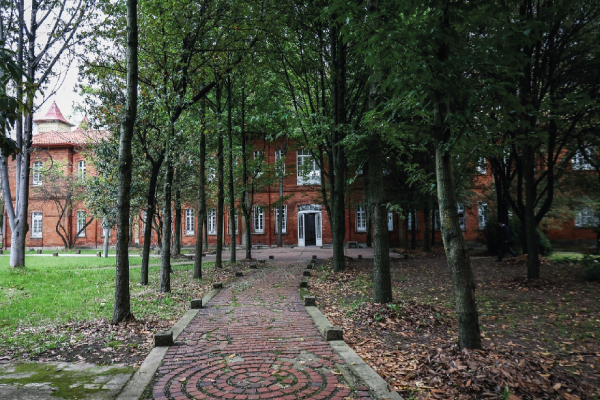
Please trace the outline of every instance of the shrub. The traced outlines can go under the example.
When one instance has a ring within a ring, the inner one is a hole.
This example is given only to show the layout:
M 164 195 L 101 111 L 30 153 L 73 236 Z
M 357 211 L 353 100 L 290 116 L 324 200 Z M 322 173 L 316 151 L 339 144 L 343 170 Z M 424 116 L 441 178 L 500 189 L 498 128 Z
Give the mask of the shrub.
M 511 248 L 518 254 L 524 253 L 525 245 L 525 239 L 522 233 L 521 224 L 517 217 L 512 216 L 508 223 L 511 239 Z M 487 222 L 484 228 L 484 234 L 486 241 L 486 245 L 490 253 L 494 254 L 498 254 L 498 241 L 499 237 L 497 217 L 490 217 Z M 538 227 L 537 231 L 539 251 L 542 256 L 549 256 L 553 251 L 553 247 L 546 235 Z
M 587 281 L 600 281 L 600 258 L 588 255 L 586 255 L 581 259 L 580 264 L 582 268 L 583 279 Z

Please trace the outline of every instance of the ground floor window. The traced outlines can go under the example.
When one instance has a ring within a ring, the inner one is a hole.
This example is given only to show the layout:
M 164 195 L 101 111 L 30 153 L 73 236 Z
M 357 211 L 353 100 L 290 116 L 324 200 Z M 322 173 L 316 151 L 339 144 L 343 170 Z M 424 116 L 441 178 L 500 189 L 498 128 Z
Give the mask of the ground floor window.
M 392 212 L 388 212 L 387 219 L 388 231 L 390 231 L 390 232 L 394 230 L 393 225 L 393 214 Z
M 193 209 L 186 209 L 185 212 L 185 234 L 190 235 L 195 233 L 195 213 Z
M 287 205 L 283 205 L 283 209 L 282 228 L 282 233 L 287 233 L 287 223 L 286 225 L 287 219 Z M 275 216 L 276 214 L 275 223 L 275 232 L 278 233 L 279 221 L 279 207 L 275 207 Z
M 356 211 L 356 231 L 359 232 L 366 232 L 366 213 L 365 208 L 363 204 L 357 204 Z
M 77 232 L 77 237 L 85 237 L 86 235 L 85 229 L 86 221 L 86 215 L 85 211 L 77 211 L 77 222 L 76 226 Z
M 584 207 L 581 211 L 577 212 L 574 222 L 576 227 L 597 227 L 599 223 L 599 219 L 597 215 L 592 208 L 588 207 Z
M 32 224 L 31 222 L 32 229 L 30 237 L 33 238 L 41 238 L 42 236 L 43 226 L 42 224 L 43 220 L 42 216 L 42 212 L 33 212 L 32 211 L 31 216 Z
M 478 205 L 478 213 L 479 229 L 484 229 L 485 226 L 487 221 L 488 209 L 488 203 L 486 202 L 480 202 Z
M 416 231 L 418 228 L 417 224 L 416 211 L 415 209 L 410 209 L 412 210 L 409 210 L 407 221 L 408 225 L 408 230 L 411 231 L 413 230 L 413 218 L 414 220 L 414 230 Z
M 264 212 L 262 207 L 260 206 L 255 206 L 253 212 L 253 223 L 254 233 L 264 233 Z
M 207 219 L 207 233 L 212 235 L 216 234 L 216 213 L 215 209 L 210 209 L 208 210 Z
M 457 206 L 457 211 L 458 215 L 459 223 L 461 230 L 466 230 L 466 216 L 464 206 L 464 204 L 458 203 Z M 434 218 L 434 229 L 439 231 L 440 229 L 440 214 L 439 210 L 435 210 L 433 218 Z

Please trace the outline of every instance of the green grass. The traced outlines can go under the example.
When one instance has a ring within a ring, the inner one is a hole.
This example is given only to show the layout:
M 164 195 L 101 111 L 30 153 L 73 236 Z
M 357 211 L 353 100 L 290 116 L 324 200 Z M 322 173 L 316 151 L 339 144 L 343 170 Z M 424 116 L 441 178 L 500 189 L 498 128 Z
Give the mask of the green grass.
M 87 320 L 108 319 L 112 317 L 114 293 L 114 259 L 83 257 L 26 257 L 26 268 L 8 268 L 8 257 L 1 257 L 0 265 L 0 348 L 16 348 L 33 350 L 38 353 L 50 348 L 54 348 L 63 342 L 72 339 L 73 332 L 52 333 L 43 329 L 57 325 Z M 139 286 L 140 268 L 130 269 L 131 309 L 137 319 L 155 320 L 176 318 L 179 311 L 173 303 L 186 304 L 192 296 L 174 287 L 171 294 L 158 293 L 160 266 L 150 266 L 149 271 L 150 286 Z M 190 282 L 194 263 L 189 264 L 173 266 L 172 286 L 174 277 L 185 282 Z M 203 272 L 208 276 L 212 273 L 214 264 L 203 265 Z M 132 258 L 132 264 L 141 262 L 141 258 Z
M 547 257 L 550 261 L 555 262 L 561 263 L 578 262 L 584 257 L 584 254 L 580 253 L 570 252 L 554 252 L 549 256 Z

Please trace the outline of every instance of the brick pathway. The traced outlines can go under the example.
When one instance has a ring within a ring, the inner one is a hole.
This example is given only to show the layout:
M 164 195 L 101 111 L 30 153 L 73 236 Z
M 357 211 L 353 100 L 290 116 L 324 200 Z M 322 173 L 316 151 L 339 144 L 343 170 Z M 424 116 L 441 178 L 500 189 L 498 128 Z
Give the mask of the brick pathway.
M 155 399 L 306 399 L 326 399 L 371 398 L 365 386 L 356 386 L 344 362 L 323 339 L 304 307 L 299 294 L 298 285 L 302 275 L 303 265 L 297 264 L 292 266 L 281 265 L 254 271 L 221 291 L 196 316 L 178 338 L 175 345 L 170 348 L 159 370 L 153 393 Z

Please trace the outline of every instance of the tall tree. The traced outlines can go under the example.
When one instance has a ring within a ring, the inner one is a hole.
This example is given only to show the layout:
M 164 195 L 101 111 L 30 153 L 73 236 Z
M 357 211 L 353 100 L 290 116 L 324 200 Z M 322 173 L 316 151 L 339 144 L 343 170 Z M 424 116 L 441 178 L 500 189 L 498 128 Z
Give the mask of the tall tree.
M 115 277 L 115 296 L 112 323 L 120 322 L 130 317 L 131 311 L 129 285 L 129 255 L 128 251 L 129 243 L 130 200 L 131 196 L 130 191 L 132 175 L 132 141 L 136 119 L 137 111 L 138 85 L 138 37 L 137 0 L 127 0 L 127 101 L 121 129 L 119 144 L 119 192 L 117 206 L 116 270 Z

